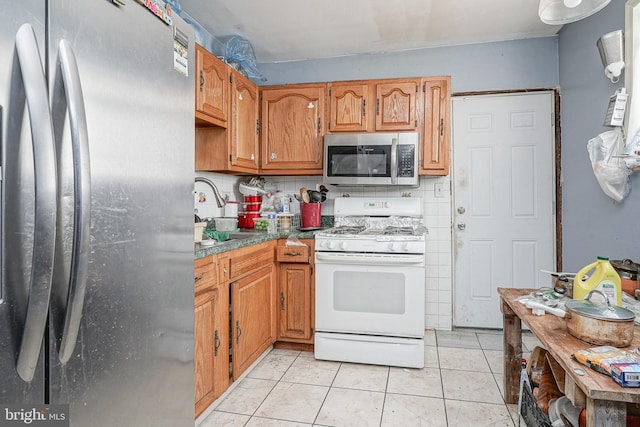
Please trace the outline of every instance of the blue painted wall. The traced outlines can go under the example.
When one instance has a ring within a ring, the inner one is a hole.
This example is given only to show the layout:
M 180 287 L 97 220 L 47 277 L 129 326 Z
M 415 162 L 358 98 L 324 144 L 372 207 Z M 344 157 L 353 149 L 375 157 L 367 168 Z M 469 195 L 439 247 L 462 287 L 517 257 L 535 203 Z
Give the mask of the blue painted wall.
M 457 92 L 531 88 L 549 88 L 558 86 L 557 37 L 512 41 L 415 50 L 396 53 L 350 56 L 318 60 L 277 63 L 262 63 L 257 65 L 266 78 L 267 82 L 256 82 L 262 85 L 268 85 L 363 79 L 370 79 L 448 75 L 452 76 L 452 91 Z
M 587 141 L 600 133 L 610 129 L 602 126 L 609 98 L 623 83 L 623 79 L 617 84 L 613 84 L 605 77 L 596 44 L 599 37 L 608 32 L 624 28 L 624 0 L 613 0 L 605 9 L 587 19 L 565 26 L 559 36 L 559 70 L 561 94 L 562 161 L 563 193 L 563 254 L 565 271 L 575 271 L 594 260 L 599 255 L 617 259 L 629 258 L 640 263 L 640 180 L 635 174 L 631 180 L 632 191 L 622 203 L 616 203 L 602 192 L 593 174 L 586 149 Z

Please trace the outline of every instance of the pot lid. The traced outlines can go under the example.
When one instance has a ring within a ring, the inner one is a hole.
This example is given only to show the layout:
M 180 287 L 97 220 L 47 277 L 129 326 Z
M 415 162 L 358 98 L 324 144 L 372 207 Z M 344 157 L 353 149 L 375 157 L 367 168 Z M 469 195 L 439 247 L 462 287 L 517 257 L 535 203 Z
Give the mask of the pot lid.
M 629 259 L 625 259 L 621 260 L 611 260 L 610 262 L 614 268 L 621 270 L 627 271 L 634 274 L 637 274 L 640 268 L 640 264 L 636 263 Z
M 588 317 L 600 320 L 605 320 L 617 322 L 622 322 L 631 321 L 635 318 L 635 314 L 631 311 L 622 307 L 605 303 L 592 301 L 584 299 L 586 300 L 575 300 L 567 301 L 565 304 L 566 309 L 575 313 Z

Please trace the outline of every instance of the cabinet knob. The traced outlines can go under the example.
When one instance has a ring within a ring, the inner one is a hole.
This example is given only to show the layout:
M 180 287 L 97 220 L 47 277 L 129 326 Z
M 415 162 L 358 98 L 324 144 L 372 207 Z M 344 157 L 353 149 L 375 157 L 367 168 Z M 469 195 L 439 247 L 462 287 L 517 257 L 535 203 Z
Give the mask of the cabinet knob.
M 271 159 L 275 159 L 277 158 L 277 154 L 272 152 L 270 157 Z

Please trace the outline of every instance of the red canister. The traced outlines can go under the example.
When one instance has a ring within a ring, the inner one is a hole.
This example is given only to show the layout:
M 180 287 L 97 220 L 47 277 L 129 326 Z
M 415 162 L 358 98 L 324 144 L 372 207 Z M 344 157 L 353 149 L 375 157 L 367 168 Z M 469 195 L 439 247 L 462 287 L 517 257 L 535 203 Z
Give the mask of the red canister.
M 260 218 L 260 213 L 258 212 L 239 212 L 238 217 L 238 227 L 243 228 L 254 228 L 254 223 L 253 219 L 256 218 Z

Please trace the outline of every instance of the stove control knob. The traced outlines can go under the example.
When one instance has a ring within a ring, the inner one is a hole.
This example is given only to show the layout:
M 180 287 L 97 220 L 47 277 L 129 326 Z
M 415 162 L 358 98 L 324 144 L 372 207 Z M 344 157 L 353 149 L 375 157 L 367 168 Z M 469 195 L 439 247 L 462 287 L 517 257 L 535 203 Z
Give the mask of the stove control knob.
M 329 249 L 334 249 L 335 245 L 335 242 L 333 241 L 330 241 L 326 242 L 326 248 Z
M 400 246 L 399 243 L 395 242 L 391 242 L 389 245 L 389 247 L 390 251 L 395 252 L 400 250 Z
M 342 240 L 339 244 L 339 248 L 344 251 L 347 249 L 347 242 L 343 241 Z
M 409 244 L 407 242 L 403 242 L 405 243 L 402 243 L 402 251 L 407 252 L 408 252 L 409 248 Z
M 385 202 L 384 203 L 384 207 L 387 208 L 391 208 L 391 202 L 387 201 Z

